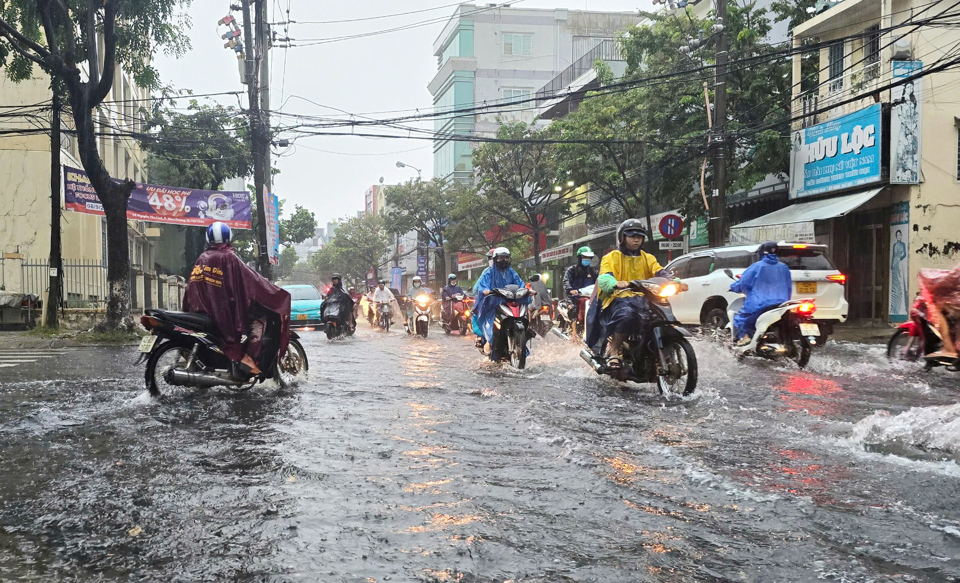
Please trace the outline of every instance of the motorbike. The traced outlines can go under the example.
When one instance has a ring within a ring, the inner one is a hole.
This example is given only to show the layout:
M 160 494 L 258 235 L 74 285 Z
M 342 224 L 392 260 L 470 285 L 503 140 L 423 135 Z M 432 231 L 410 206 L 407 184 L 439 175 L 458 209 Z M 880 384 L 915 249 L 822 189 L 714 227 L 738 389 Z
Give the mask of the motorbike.
M 544 338 L 553 327 L 552 305 L 542 305 L 531 314 L 530 318 L 530 327 L 538 337 Z
M 503 288 L 491 289 L 489 295 L 501 298 L 505 301 L 498 305 L 494 316 L 491 349 L 492 360 L 497 361 L 509 359 L 511 366 L 518 369 L 524 369 L 526 364 L 529 323 L 527 305 L 520 301 L 529 296 L 530 292 L 527 288 L 514 285 L 508 285 Z
M 682 326 L 673 314 L 668 299 L 681 291 L 681 283 L 663 278 L 653 278 L 648 280 L 636 280 L 629 282 L 628 290 L 642 293 L 646 299 L 650 310 L 650 315 L 642 336 L 632 336 L 623 341 L 621 368 L 609 368 L 604 358 L 595 355 L 587 348 L 582 349 L 580 355 L 599 374 L 606 375 L 620 381 L 631 381 L 639 383 L 656 383 L 661 396 L 677 394 L 687 396 L 695 391 L 698 380 L 698 366 L 695 352 L 689 340 L 691 333 Z
M 733 347 L 734 353 L 740 358 L 750 355 L 771 359 L 786 357 L 793 360 L 801 369 L 808 364 L 812 349 L 816 344 L 821 333 L 818 324 L 811 321 L 817 307 L 812 299 L 789 300 L 781 304 L 769 307 L 757 318 L 756 331 L 748 345 Z M 727 308 L 728 321 L 727 328 L 735 342 L 733 325 L 734 317 L 741 309 L 745 301 L 745 296 L 733 301 Z M 723 271 L 731 280 L 736 279 L 729 268 Z
M 571 337 L 573 336 L 574 325 L 580 337 L 584 337 L 583 331 L 587 302 L 593 292 L 594 286 L 592 285 L 578 290 L 578 295 L 571 299 L 569 297 L 561 300 L 557 304 L 557 312 L 556 316 L 558 329 L 566 336 Z
M 389 332 L 391 321 L 391 304 L 388 302 L 378 302 L 376 305 L 376 312 L 377 316 L 376 320 L 378 329 Z
M 353 335 L 355 328 L 351 323 L 349 313 L 341 313 L 342 309 L 340 304 L 336 302 L 324 302 L 321 317 L 321 322 L 328 339 L 333 339 Z
M 242 381 L 233 371 L 235 365 L 223 352 L 219 345 L 218 332 L 214 321 L 206 314 L 147 309 L 140 322 L 151 333 L 141 341 L 139 349 L 141 356 L 137 363 L 146 362 L 145 377 L 146 386 L 153 397 L 169 396 L 179 388 L 204 388 L 223 386 L 236 390 L 247 390 L 268 379 L 275 379 L 281 387 L 286 388 L 308 369 L 307 357 L 296 333 L 291 331 L 288 347 L 283 356 L 279 356 L 280 317 L 268 317 L 261 343 L 261 349 L 257 364 L 262 373 Z
M 410 326 L 413 333 L 424 338 L 427 337 L 431 320 L 431 315 L 430 310 L 432 303 L 430 296 L 425 293 L 421 293 L 411 300 L 413 305 L 413 317 Z
M 454 330 L 458 330 L 461 336 L 465 336 L 471 327 L 470 318 L 471 311 L 469 302 L 470 298 L 464 294 L 455 294 L 452 299 L 448 318 L 442 318 L 442 325 L 445 332 L 448 336 Z
M 900 324 L 888 342 L 887 349 L 887 358 L 915 362 L 927 355 L 941 350 L 943 344 L 940 330 L 929 321 L 925 301 L 918 296 L 910 313 L 910 318 L 905 322 Z M 925 359 L 925 371 L 942 365 L 952 372 L 960 372 L 960 359 L 943 357 L 945 358 L 931 358 Z

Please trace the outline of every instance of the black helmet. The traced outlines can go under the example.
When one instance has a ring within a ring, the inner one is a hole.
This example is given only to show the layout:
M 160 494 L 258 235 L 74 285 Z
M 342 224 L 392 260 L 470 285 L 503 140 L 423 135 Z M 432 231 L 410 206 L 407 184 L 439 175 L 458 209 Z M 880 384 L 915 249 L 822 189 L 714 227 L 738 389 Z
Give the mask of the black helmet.
M 535 273 L 529 277 L 531 282 L 535 282 L 540 281 L 541 276 L 540 275 L 540 274 Z
M 387 283 L 388 282 L 384 279 L 380 279 L 378 283 L 379 284 L 386 285 Z
M 616 234 L 618 246 L 622 246 L 627 232 L 639 232 L 645 239 L 647 234 L 644 222 L 638 219 L 627 219 L 620 224 L 617 229 Z
M 342 280 L 341 275 L 338 273 L 333 273 L 331 277 L 331 279 L 338 279 Z
M 761 258 L 766 255 L 770 254 L 777 255 L 778 251 L 778 244 L 772 241 L 768 241 L 761 244 L 758 250 L 758 256 Z

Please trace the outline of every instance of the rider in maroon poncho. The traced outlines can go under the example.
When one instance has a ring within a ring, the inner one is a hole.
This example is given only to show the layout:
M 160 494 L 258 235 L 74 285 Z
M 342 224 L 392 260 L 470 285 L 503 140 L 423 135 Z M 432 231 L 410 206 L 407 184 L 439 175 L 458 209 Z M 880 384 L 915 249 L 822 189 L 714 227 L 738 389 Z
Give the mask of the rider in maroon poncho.
M 239 368 L 249 376 L 261 373 L 257 365 L 266 318 L 257 312 L 264 308 L 280 317 L 281 328 L 278 358 L 282 357 L 286 350 L 290 336 L 289 332 L 291 297 L 288 292 L 274 285 L 243 263 L 231 247 L 232 235 L 230 228 L 222 222 L 215 222 L 207 228 L 207 250 L 202 253 L 192 271 L 183 302 L 183 311 L 207 314 L 212 318 L 220 335 L 221 347 L 228 358 L 240 364 Z M 246 333 L 248 337 L 247 343 L 241 343 L 241 338 Z

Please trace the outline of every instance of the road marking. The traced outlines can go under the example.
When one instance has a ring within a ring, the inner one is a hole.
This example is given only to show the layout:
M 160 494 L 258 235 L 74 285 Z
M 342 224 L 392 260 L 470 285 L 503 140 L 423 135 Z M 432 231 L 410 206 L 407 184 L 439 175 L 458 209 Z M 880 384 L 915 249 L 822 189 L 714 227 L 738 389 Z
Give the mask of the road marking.
M 63 356 L 70 352 L 68 349 L 0 349 L 0 368 L 9 368 L 18 366 L 25 363 L 34 363 L 41 359 Z

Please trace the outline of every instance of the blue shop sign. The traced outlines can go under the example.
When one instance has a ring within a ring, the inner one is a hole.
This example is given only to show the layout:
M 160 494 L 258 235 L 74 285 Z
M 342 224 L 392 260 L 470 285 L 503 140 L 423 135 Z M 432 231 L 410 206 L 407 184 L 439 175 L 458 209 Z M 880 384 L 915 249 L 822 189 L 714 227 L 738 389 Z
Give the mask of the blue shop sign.
M 790 195 L 792 199 L 876 183 L 881 180 L 881 103 L 869 107 L 824 123 L 792 132 Z

